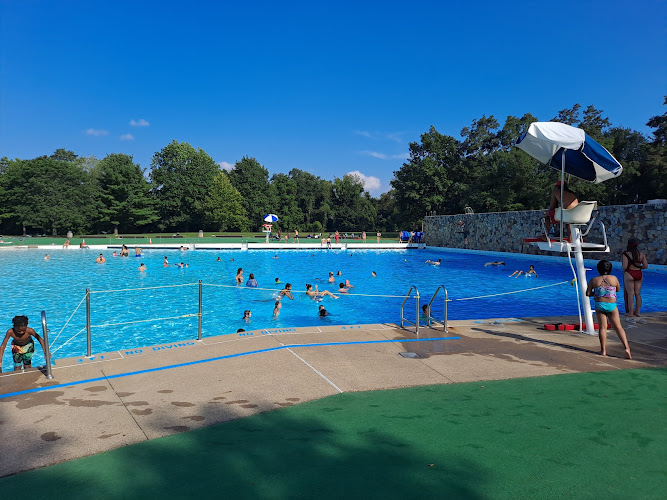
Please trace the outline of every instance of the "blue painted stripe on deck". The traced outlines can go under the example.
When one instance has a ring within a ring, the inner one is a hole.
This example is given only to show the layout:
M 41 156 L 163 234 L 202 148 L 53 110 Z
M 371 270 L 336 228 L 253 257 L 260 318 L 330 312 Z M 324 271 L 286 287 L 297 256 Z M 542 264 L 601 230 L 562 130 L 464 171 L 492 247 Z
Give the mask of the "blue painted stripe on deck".
M 416 342 L 447 340 L 457 340 L 461 337 L 440 337 L 442 338 L 380 340 L 374 341 L 335 342 L 327 343 L 301 344 L 293 344 L 264 349 L 233 354 L 211 358 L 153 368 L 120 374 L 113 375 L 48 386 L 10 393 L 4 394 L 0 394 L 0 399 L 61 388 L 74 386 L 88 383 L 97 382 L 143 374 L 205 363 L 260 353 L 268 352 L 291 348 L 329 346 L 340 345 L 351 345 L 366 344 Z

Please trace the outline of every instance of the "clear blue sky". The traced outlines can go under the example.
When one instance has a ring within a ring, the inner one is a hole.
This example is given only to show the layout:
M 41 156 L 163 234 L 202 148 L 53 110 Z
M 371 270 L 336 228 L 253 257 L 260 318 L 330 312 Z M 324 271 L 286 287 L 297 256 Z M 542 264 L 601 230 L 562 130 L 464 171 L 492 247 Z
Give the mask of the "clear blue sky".
M 147 170 L 154 154 L 174 139 L 202 148 L 220 165 L 233 164 L 244 156 L 254 157 L 273 174 L 299 168 L 331 180 L 354 170 L 366 176 L 371 195 L 389 190 L 389 182 L 408 154 L 408 145 L 433 126 L 442 133 L 459 138 L 461 129 L 483 115 L 493 115 L 500 121 L 529 112 L 544 121 L 577 103 L 602 109 L 613 124 L 649 133 L 645 121 L 664 112 L 663 99 L 667 91 L 667 3 L 663 0 L 618 1 L 502 2 L 393 1 L 191 2 L 0 0 L 0 157 L 33 158 L 63 147 L 83 156 L 126 153 Z

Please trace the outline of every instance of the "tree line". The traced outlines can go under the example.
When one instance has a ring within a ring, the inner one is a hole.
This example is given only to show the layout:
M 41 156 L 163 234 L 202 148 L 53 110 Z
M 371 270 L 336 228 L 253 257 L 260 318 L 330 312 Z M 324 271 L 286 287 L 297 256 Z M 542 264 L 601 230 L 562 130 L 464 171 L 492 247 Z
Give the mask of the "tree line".
M 362 180 L 352 174 L 328 180 L 298 169 L 272 175 L 253 157 L 244 157 L 226 172 L 202 149 L 175 140 L 154 154 L 148 174 L 127 154 L 113 153 L 100 160 L 93 157 L 82 157 L 62 148 L 50 155 L 31 159 L 0 159 L 0 232 L 6 234 L 63 234 L 70 230 L 78 234 L 196 231 L 238 232 L 259 230 L 264 214 L 277 213 L 281 219 L 274 227 L 305 232 L 354 231 L 393 231 L 418 227 L 426 214 L 462 214 L 467 206 L 478 212 L 543 209 L 556 174 L 513 145 L 537 118 L 527 113 L 521 117 L 508 116 L 502 125 L 492 116 L 483 116 L 461 131 L 461 139 L 439 133 L 434 127 L 409 145 L 409 158 L 394 174 L 389 191 L 374 199 L 364 188 Z M 625 127 L 614 127 L 599 109 L 577 105 L 559 112 L 553 120 L 579 127 L 609 150 L 625 167 L 621 177 L 598 185 L 574 180 L 570 185 L 581 199 L 595 199 L 602 205 L 640 203 L 652 198 L 667 198 L 667 113 L 649 118 L 647 126 L 654 129 L 651 137 Z

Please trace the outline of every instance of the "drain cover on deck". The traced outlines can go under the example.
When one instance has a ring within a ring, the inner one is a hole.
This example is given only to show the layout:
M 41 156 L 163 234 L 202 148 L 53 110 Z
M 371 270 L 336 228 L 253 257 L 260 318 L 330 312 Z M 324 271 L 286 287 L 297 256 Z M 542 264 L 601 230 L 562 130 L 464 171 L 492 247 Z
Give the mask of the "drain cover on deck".
M 422 357 L 418 354 L 413 352 L 401 352 L 400 355 L 405 358 L 420 358 Z

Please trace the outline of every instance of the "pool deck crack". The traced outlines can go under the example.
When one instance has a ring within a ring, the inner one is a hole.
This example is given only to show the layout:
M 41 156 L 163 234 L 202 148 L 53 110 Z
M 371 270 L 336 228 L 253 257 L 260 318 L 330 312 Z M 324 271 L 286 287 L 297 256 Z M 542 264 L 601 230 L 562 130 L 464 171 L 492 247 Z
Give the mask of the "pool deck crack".
M 102 368 L 100 371 L 113 391 L 116 396 L 127 412 L 135 423 L 138 428 L 144 436 L 146 441 L 150 439 L 145 432 L 143 428 L 136 419 L 123 400 L 119 395 L 111 380 L 107 378 L 107 375 Z

